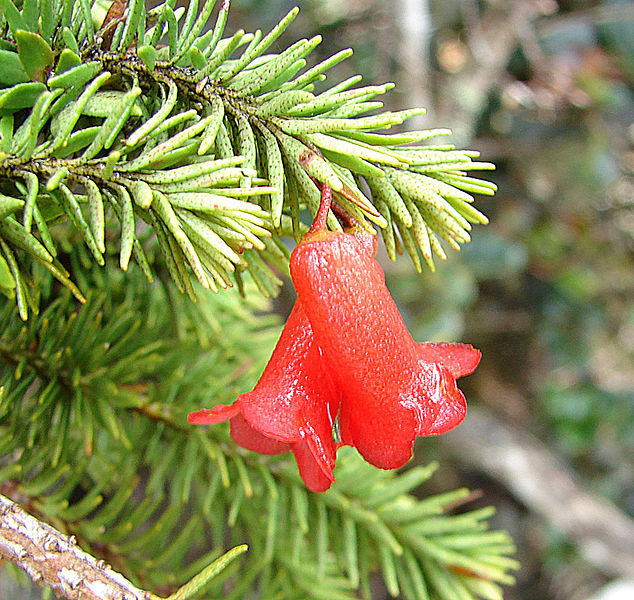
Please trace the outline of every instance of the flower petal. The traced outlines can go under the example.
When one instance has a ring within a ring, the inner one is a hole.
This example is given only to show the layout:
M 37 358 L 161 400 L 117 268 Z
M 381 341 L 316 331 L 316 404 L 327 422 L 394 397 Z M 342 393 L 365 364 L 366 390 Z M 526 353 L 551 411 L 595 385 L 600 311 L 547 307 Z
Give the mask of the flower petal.
M 335 461 L 336 448 L 332 436 L 332 427 L 339 405 L 339 391 L 324 365 L 319 348 L 315 344 L 310 324 L 301 304 L 296 303 L 266 368 L 253 391 L 239 396 L 237 402 L 246 421 L 258 431 L 267 436 L 289 444 L 306 440 L 314 453 L 314 458 L 326 476 L 331 479 Z
M 285 442 L 297 442 L 303 438 L 302 431 L 311 427 L 321 432 L 331 431 L 334 416 L 338 410 L 339 394 L 334 382 L 324 366 L 319 349 L 315 346 L 311 327 L 301 304 L 296 302 L 274 351 L 261 377 L 253 391 L 239 396 L 237 402 L 245 419 L 260 432 Z
M 291 313 L 270 359 L 253 391 L 239 395 L 232 406 L 221 405 L 191 413 L 188 417 L 189 422 L 200 424 L 218 423 L 230 418 L 232 439 L 240 446 L 264 454 L 275 454 L 285 452 L 293 448 L 303 477 L 311 482 L 306 485 L 312 489 L 327 489 L 332 481 L 336 455 L 336 446 L 332 437 L 333 423 L 339 408 L 340 392 L 324 364 L 303 306 L 298 302 Z
M 447 368 L 455 378 L 459 378 L 471 374 L 477 367 L 481 358 L 481 352 L 469 344 L 457 343 L 431 343 L 425 342 L 418 344 L 419 350 L 419 356 L 426 361 L 440 364 Z
M 250 426 L 245 419 L 240 414 L 230 419 L 230 430 L 231 436 L 235 443 L 244 448 L 251 451 L 266 455 L 272 455 L 285 453 L 291 450 L 291 445 L 268 437 L 260 433 Z
M 464 397 L 457 388 L 454 374 L 464 374 L 476 366 L 479 353 L 467 346 L 421 346 L 412 339 L 386 286 L 382 269 L 372 256 L 372 240 L 365 239 L 369 234 L 332 233 L 321 230 L 305 237 L 291 256 L 291 273 L 298 295 L 310 322 L 317 344 L 342 393 L 339 422 L 342 442 L 356 447 L 366 460 L 377 467 L 389 469 L 400 467 L 411 458 L 416 435 L 435 435 L 449 430 L 464 418 L 466 407 Z M 424 360 L 425 355 L 440 362 Z
M 377 467 L 384 469 L 395 469 L 405 464 L 412 456 L 417 425 L 414 411 L 408 406 L 403 405 L 396 401 L 389 401 L 387 396 L 373 394 L 360 388 L 357 395 L 353 396 L 348 391 L 340 410 L 339 423 L 341 440 L 343 444 L 356 447 L 365 460 Z
M 190 413 L 187 418 L 188 422 L 194 424 L 215 424 L 220 423 L 232 418 L 240 412 L 240 409 L 238 405 L 234 403 L 233 405 L 227 405 L 219 404 L 210 409 L 203 409 Z
M 314 492 L 321 492 L 326 491 L 334 480 L 331 469 L 329 475 L 325 473 L 322 467 L 316 460 L 312 449 L 307 441 L 302 441 L 297 443 L 292 444 L 292 450 L 296 460 L 301 477 L 307 487 Z
M 466 415 L 466 401 L 463 394 L 457 387 L 455 378 L 449 370 L 439 363 L 429 363 L 420 359 L 418 366 L 418 371 L 414 380 L 406 386 L 412 393 L 411 407 L 415 410 L 417 418 L 417 435 L 423 435 L 427 436 L 445 433 L 460 423 Z

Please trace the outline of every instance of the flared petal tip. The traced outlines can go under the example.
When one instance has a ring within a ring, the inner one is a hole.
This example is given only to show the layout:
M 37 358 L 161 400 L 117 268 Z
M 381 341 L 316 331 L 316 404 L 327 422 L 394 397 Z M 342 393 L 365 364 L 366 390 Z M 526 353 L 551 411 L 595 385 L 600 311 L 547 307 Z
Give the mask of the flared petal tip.
M 362 454 L 363 458 L 370 464 L 377 468 L 384 470 L 393 470 L 401 468 L 409 462 L 413 455 L 413 441 L 412 444 L 412 452 L 406 453 L 408 454 L 400 453 L 379 458 L 375 456 Z
M 354 441 L 345 439 L 343 441 L 343 445 L 348 445 L 356 448 L 365 461 L 377 468 L 385 470 L 392 470 L 397 469 L 403 466 L 412 458 L 416 434 L 413 429 L 408 433 L 402 431 L 390 430 L 390 428 L 386 428 L 384 437 L 378 438 L 370 438 L 366 436 L 360 437 Z
M 459 343 L 431 343 L 425 342 L 418 344 L 419 355 L 424 361 L 438 364 L 445 367 L 456 379 L 473 373 L 481 360 L 481 352 L 469 344 Z
M 189 423 L 201 425 L 208 424 L 215 424 L 223 422 L 230 419 L 239 413 L 239 407 L 235 405 L 227 405 L 219 404 L 210 409 L 203 409 L 189 413 L 187 419 Z
M 467 410 L 467 404 L 464 395 L 456 387 L 456 392 L 451 399 L 443 403 L 441 409 L 436 415 L 432 423 L 427 426 L 419 435 L 430 436 L 435 436 L 444 434 L 456 427 L 464 420 Z
M 265 455 L 273 455 L 286 453 L 291 449 L 291 445 L 264 435 L 255 429 L 246 421 L 242 415 L 236 415 L 230 419 L 230 433 L 232 438 L 235 443 L 245 449 Z
M 329 490 L 333 482 L 321 474 L 317 474 L 317 478 L 314 482 L 307 477 L 304 477 L 304 483 L 309 490 L 316 493 L 320 493 L 325 492 Z
M 329 489 L 331 485 L 335 480 L 332 469 L 326 466 L 320 461 L 317 460 L 308 443 L 304 440 L 292 445 L 292 450 L 296 460 L 301 478 L 308 489 L 314 492 L 323 492 Z

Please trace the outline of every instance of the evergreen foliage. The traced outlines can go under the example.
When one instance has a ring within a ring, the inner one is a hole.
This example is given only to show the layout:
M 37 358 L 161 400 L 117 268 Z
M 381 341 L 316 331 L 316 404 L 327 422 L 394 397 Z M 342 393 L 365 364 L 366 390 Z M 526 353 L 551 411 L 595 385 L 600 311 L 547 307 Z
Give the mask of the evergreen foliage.
M 141 586 L 157 593 L 172 592 L 232 546 L 247 542 L 249 553 L 203 581 L 205 597 L 351 598 L 370 595 L 370 574 L 380 569 L 390 594 L 416 599 L 502 598 L 500 584 L 512 583 L 512 544 L 506 533 L 487 530 L 490 508 L 453 515 L 449 510 L 470 495 L 466 489 L 418 500 L 410 492 L 430 477 L 435 466 L 412 468 L 401 473 L 377 471 L 349 449 L 339 451 L 336 485 L 324 494 L 307 493 L 289 457 L 263 457 L 237 449 L 222 425 L 205 430 L 187 425 L 186 413 L 215 402 L 231 403 L 237 394 L 252 387 L 280 330 L 278 321 L 265 315 L 289 265 L 284 237 L 300 238 L 319 203 L 318 181 L 332 186 L 336 203 L 365 227 L 379 226 L 391 259 L 404 247 L 418 270 L 445 256 L 440 239 L 455 247 L 469 240 L 470 224 L 487 220 L 473 205 L 473 193 L 492 194 L 495 186 L 466 174 L 492 165 L 475 161 L 476 153 L 428 143 L 448 130 L 384 133 L 422 111 L 380 112 L 380 97 L 391 85 L 357 87 L 356 76 L 315 94 L 327 70 L 351 54 L 346 50 L 306 70 L 307 58 L 321 39 L 300 40 L 279 54 L 267 53 L 298 12 L 294 8 L 269 34 L 237 32 L 224 38 L 229 1 L 178 8 L 169 0 L 147 11 L 144 1 L 0 0 L 0 289 L 6 297 L 0 309 L 0 487 L 14 491 L 28 509 L 67 532 Z M 200 581 L 180 594 L 183 599 L 195 593 Z M 333 213 L 328 226 L 340 227 Z

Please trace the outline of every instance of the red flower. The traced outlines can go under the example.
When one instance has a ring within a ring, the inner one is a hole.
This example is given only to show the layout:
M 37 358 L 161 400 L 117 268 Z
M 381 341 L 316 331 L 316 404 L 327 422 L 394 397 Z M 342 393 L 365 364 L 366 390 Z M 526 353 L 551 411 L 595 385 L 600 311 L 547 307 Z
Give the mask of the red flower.
M 367 461 L 381 469 L 399 468 L 411 458 L 416 436 L 444 433 L 459 424 L 466 414 L 465 398 L 456 385 L 456 378 L 472 372 L 479 362 L 480 352 L 465 344 L 418 344 L 412 339 L 386 286 L 381 268 L 373 258 L 375 246 L 369 234 L 333 233 L 315 225 L 294 251 L 291 258 L 291 275 L 300 301 L 303 306 L 326 364 L 342 393 L 339 420 L 342 444 L 355 446 Z
M 336 447 L 332 437 L 332 427 L 339 405 L 339 391 L 323 364 L 319 348 L 315 345 L 310 325 L 301 304 L 296 303 L 272 355 L 260 379 L 252 392 L 239 395 L 234 404 L 230 406 L 220 404 L 210 409 L 204 409 L 190 414 L 187 421 L 197 424 L 210 424 L 230 420 L 231 436 L 237 444 L 247 449 L 264 454 L 276 454 L 292 451 L 296 458 L 301 476 L 309 489 L 319 492 L 328 489 L 333 481 Z
M 427 343 L 417 344 L 411 337 L 385 284 L 382 270 L 373 257 L 376 252 L 376 237 L 364 232 L 336 233 L 325 231 L 325 222 L 330 202 L 330 190 L 324 185 L 321 207 L 311 229 L 291 255 L 291 275 L 298 294 L 298 299 L 266 368 L 253 391 L 239 396 L 232 406 L 220 405 L 189 414 L 188 420 L 193 423 L 206 424 L 230 420 L 232 439 L 242 447 L 264 454 L 276 454 L 293 450 L 303 481 L 312 491 L 326 491 L 333 480 L 336 446 L 332 436 L 333 421 L 339 411 L 341 444 L 354 446 L 369 463 L 384 469 L 399 468 L 411 458 L 416 436 L 442 434 L 460 423 L 466 414 L 466 402 L 455 380 L 474 371 L 480 359 L 480 352 L 467 344 Z

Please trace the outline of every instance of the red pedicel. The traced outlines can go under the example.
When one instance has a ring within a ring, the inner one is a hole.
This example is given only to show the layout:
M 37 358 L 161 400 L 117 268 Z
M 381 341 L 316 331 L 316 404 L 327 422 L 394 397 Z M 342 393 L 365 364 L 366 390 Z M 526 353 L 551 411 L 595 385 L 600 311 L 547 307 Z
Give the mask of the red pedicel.
M 332 436 L 332 427 L 339 405 L 339 392 L 334 382 L 324 367 L 319 349 L 314 343 L 311 327 L 300 303 L 296 303 L 263 374 L 252 392 L 240 394 L 232 406 L 219 405 L 192 413 L 188 417 L 188 421 L 197 424 L 210 424 L 230 420 L 232 437 L 239 446 L 264 454 L 276 454 L 293 450 L 301 475 L 308 488 L 314 491 L 324 491 L 330 487 L 333 477 L 336 449 Z
M 299 299 L 305 310 L 325 362 L 340 388 L 342 398 L 339 419 L 341 443 L 354 446 L 369 463 L 384 469 L 399 468 L 411 458 L 416 436 L 441 434 L 458 425 L 466 415 L 466 401 L 456 384 L 456 378 L 472 372 L 479 362 L 481 352 L 465 344 L 418 344 L 412 339 L 386 286 L 382 269 L 373 257 L 375 245 L 368 233 L 328 232 L 320 226 L 314 226 L 291 255 L 291 274 Z

